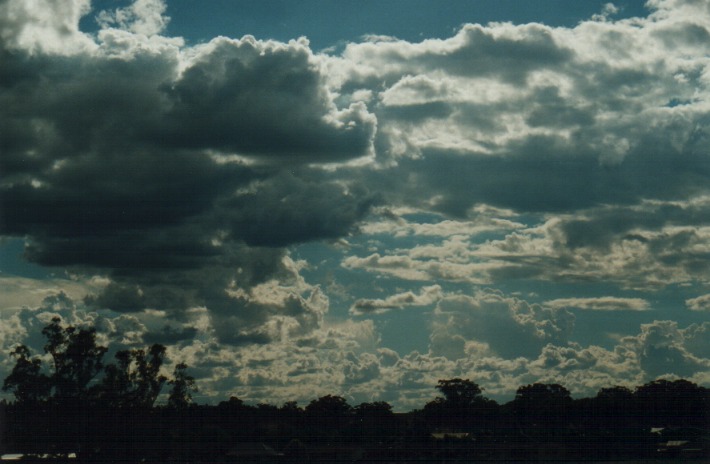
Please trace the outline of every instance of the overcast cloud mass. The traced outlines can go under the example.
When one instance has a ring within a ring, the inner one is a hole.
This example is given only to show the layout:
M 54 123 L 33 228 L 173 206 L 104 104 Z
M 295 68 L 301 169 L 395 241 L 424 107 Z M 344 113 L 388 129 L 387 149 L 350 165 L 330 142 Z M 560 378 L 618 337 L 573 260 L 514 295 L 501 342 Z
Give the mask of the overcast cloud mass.
M 170 7 L 161 0 L 122 1 L 102 10 L 88 0 L 0 0 L 0 349 L 5 352 L 22 342 L 41 352 L 40 328 L 58 312 L 68 324 L 93 323 L 113 349 L 164 342 L 173 361 L 185 361 L 199 382 L 201 402 L 221 401 L 234 394 L 248 402 L 307 402 L 319 395 L 340 394 L 352 404 L 373 400 L 389 401 L 399 410 L 410 410 L 433 398 L 436 380 L 457 376 L 476 380 L 490 397 L 508 401 L 519 386 L 536 381 L 561 383 L 579 397 L 613 385 L 638 385 L 662 376 L 710 385 L 710 11 L 707 1 L 648 0 L 644 16 L 624 16 L 622 7 L 611 4 L 574 24 L 554 27 L 539 22 L 464 24 L 445 37 L 414 41 L 373 34 L 318 50 L 304 36 L 285 42 L 255 35 L 190 40 L 169 34 Z M 0 377 L 8 374 L 11 360 L 0 356 Z

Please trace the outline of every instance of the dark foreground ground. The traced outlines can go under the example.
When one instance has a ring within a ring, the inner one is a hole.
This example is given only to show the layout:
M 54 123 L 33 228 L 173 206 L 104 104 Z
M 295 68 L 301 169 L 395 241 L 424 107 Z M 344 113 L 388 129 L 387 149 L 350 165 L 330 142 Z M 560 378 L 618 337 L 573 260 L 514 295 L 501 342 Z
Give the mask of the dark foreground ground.
M 659 463 L 710 463 L 710 448 L 701 443 L 681 442 L 648 443 L 626 447 L 613 446 L 609 443 L 574 445 L 567 443 L 479 443 L 468 440 L 437 440 L 419 444 L 413 443 L 392 445 L 382 444 L 295 443 L 291 442 L 285 445 L 248 442 L 237 443 L 230 449 L 217 451 L 208 449 L 197 450 L 177 447 L 170 450 L 153 450 L 152 456 L 142 457 L 126 449 L 96 450 L 91 453 L 74 453 L 52 456 L 4 455 L 2 462 L 61 463 L 192 463 L 316 464 L 339 463 L 383 464 L 396 463 L 455 463 L 470 464 L 491 462 L 524 463 L 528 462 L 566 464 L 593 463 L 606 464 Z

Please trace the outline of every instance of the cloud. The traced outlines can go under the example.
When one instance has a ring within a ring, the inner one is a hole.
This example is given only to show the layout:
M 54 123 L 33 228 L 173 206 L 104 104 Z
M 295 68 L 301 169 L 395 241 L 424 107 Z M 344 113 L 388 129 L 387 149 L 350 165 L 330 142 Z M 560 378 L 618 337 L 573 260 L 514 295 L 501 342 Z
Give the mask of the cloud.
M 9 0 L 3 0 L 0 5 L 0 39 L 3 45 L 11 49 L 24 49 L 33 54 L 47 52 L 51 53 L 70 54 L 94 48 L 95 46 L 89 37 L 81 32 L 78 27 L 79 19 L 90 11 L 90 0 L 72 0 L 60 2 L 55 2 L 51 0 L 42 0 L 34 2 L 24 2 Z
M 686 0 L 652 0 L 648 17 L 615 20 L 613 6 L 571 28 L 529 24 L 462 25 L 451 37 L 413 42 L 375 36 L 337 52 L 313 53 L 306 38 L 287 41 L 219 37 L 193 46 L 166 34 L 166 2 L 138 0 L 124 7 L 96 13 L 101 30 L 91 35 L 79 30 L 79 20 L 90 12 L 90 2 L 0 0 L 0 158 L 2 210 L 0 235 L 24 239 L 26 260 L 71 271 L 73 279 L 32 280 L 16 276 L 4 277 L 0 342 L 6 347 L 25 338 L 41 349 L 32 334 L 55 313 L 70 323 L 97 323 L 105 340 L 127 347 L 158 340 L 169 344 L 170 356 L 195 366 L 206 398 L 233 392 L 253 400 L 277 401 L 342 391 L 354 400 L 382 398 L 417 407 L 432 397 L 437 379 L 456 376 L 479 378 L 497 395 L 511 394 L 519 385 L 546 378 L 581 391 L 668 374 L 700 378 L 708 369 L 707 323 L 680 327 L 674 321 L 645 321 L 638 334 L 624 333 L 614 349 L 574 344 L 572 306 L 602 319 L 606 310 L 642 311 L 650 308 L 646 298 L 558 298 L 548 285 L 604 285 L 602 296 L 679 287 L 694 318 L 708 306 L 706 296 L 689 294 L 710 281 L 708 175 L 708 14 L 705 3 Z M 320 262 L 308 270 L 292 247 L 315 241 L 346 239 L 350 245 L 335 274 L 368 272 L 385 278 L 394 289 L 384 298 L 367 298 L 355 280 L 338 307 L 363 320 L 351 320 L 329 307 L 333 292 L 317 285 Z M 392 352 L 367 314 L 434 304 L 427 352 Z M 539 305 L 483 286 L 540 290 Z
M 377 153 L 384 165 L 394 157 L 401 182 L 393 184 L 392 198 L 415 207 L 433 206 L 440 211 L 463 218 L 475 205 L 485 204 L 525 211 L 565 212 L 607 203 L 635 204 L 645 198 L 678 199 L 694 191 L 703 191 L 702 178 L 708 167 L 701 143 L 706 137 L 707 109 L 697 91 L 706 88 L 702 50 L 704 25 L 701 14 L 692 23 L 670 14 L 616 21 L 584 21 L 574 28 L 548 28 L 541 25 L 514 26 L 510 24 L 466 25 L 453 38 L 412 43 L 400 41 L 372 42 L 349 45 L 338 65 L 348 72 L 336 81 L 343 92 L 384 87 L 373 110 L 378 117 L 378 138 L 385 148 Z M 677 45 L 657 36 L 670 26 L 695 30 L 694 39 Z M 392 177 L 387 169 L 372 181 L 381 184 Z M 675 59 L 678 47 L 684 49 L 683 59 Z
M 644 311 L 649 310 L 649 305 L 646 300 L 639 298 L 624 298 L 607 296 L 609 297 L 583 298 L 564 298 L 547 301 L 544 305 L 555 308 L 574 308 L 583 310 L 600 311 Z
M 129 6 L 122 8 L 118 8 L 112 11 L 104 10 L 99 13 L 97 17 L 97 21 L 104 29 L 115 25 L 119 28 L 125 30 L 138 34 L 149 36 L 158 34 L 165 29 L 170 18 L 164 15 L 167 7 L 163 0 L 137 0 Z
M 171 84 L 166 96 L 170 102 L 165 129 L 154 134 L 163 141 L 178 147 L 215 150 L 222 153 L 290 162 L 314 161 L 331 163 L 369 155 L 376 121 L 362 103 L 354 103 L 346 108 L 337 108 L 325 85 L 319 61 L 312 53 L 305 40 L 292 41 L 287 44 L 260 41 L 248 36 L 240 40 L 218 38 L 195 49 L 178 79 Z
M 435 313 L 433 342 L 443 342 L 448 345 L 450 339 L 457 338 L 460 347 L 459 358 L 464 355 L 463 348 L 467 340 L 486 343 L 492 353 L 505 358 L 526 357 L 535 357 L 542 347 L 550 343 L 562 346 L 566 345 L 574 328 L 575 317 L 565 309 L 555 309 L 533 304 L 492 291 L 481 291 L 472 296 L 458 295 L 445 297 L 437 305 Z M 437 353 L 438 343 L 433 343 L 432 350 Z
M 37 279 L 5 275 L 0 278 L 0 311 L 8 311 L 17 310 L 27 307 L 35 307 L 41 304 L 44 299 L 58 293 L 64 293 L 74 300 L 79 300 L 88 293 L 101 291 L 109 282 L 105 279 L 97 276 L 86 279 L 59 278 Z
M 710 276 L 707 265 L 708 205 L 705 195 L 680 201 L 645 201 L 635 206 L 615 205 L 580 210 L 574 213 L 528 216 L 526 227 L 516 215 L 493 223 L 471 211 L 471 221 L 440 221 L 422 218 L 393 221 L 385 218 L 369 223 L 362 228 L 383 242 L 380 246 L 357 249 L 341 263 L 348 269 L 359 269 L 409 280 L 433 280 L 491 285 L 515 279 L 522 279 L 562 283 L 598 282 L 636 290 L 662 289 L 668 285 L 707 281 Z M 641 308 L 640 301 L 619 302 L 620 307 Z M 420 238 L 415 244 L 408 238 L 413 236 Z
M 684 302 L 688 308 L 693 311 L 706 311 L 710 310 L 710 295 L 705 294 L 695 298 L 688 299 Z
M 701 352 L 694 352 L 689 348 L 693 347 L 697 349 L 700 346 L 687 343 L 692 340 L 701 332 L 706 332 L 708 328 L 707 322 L 701 326 L 694 325 L 685 329 L 680 329 L 676 321 L 654 321 L 653 323 L 641 325 L 641 333 L 636 337 L 624 340 L 637 352 L 640 366 L 648 376 L 655 377 L 672 374 L 681 377 L 691 377 L 698 372 L 707 370 L 710 366 L 710 362 L 707 358 L 708 351 L 706 342 Z
M 69 324 L 90 324 L 98 329 L 100 342 L 109 344 L 114 349 L 144 346 L 149 343 L 167 342 L 169 362 L 187 361 L 200 386 L 200 402 L 220 401 L 233 394 L 252 404 L 265 401 L 274 404 L 295 400 L 302 404 L 324 394 L 342 394 L 352 404 L 377 400 L 389 401 L 399 410 L 405 411 L 420 407 L 436 395 L 434 387 L 440 378 L 469 377 L 484 387 L 486 396 L 509 402 L 519 386 L 537 381 L 561 383 L 571 390 L 575 397 L 592 396 L 601 388 L 619 384 L 636 386 L 661 376 L 678 376 L 700 380 L 708 368 L 710 323 L 695 324 L 682 328 L 674 321 L 659 321 L 642 325 L 638 333 L 624 338 L 612 349 L 566 341 L 571 331 L 571 316 L 563 310 L 547 309 L 497 292 L 487 291 L 470 296 L 448 295 L 441 301 L 433 320 L 431 350 L 426 353 L 412 352 L 401 355 L 382 346 L 384 342 L 372 320 L 329 323 L 321 319 L 312 330 L 274 339 L 268 344 L 222 344 L 210 324 L 201 326 L 198 318 L 210 315 L 204 310 L 194 311 L 192 325 L 165 326 L 165 316 L 159 313 L 115 314 L 95 314 L 62 293 L 49 297 L 41 304 L 4 317 L 0 323 L 0 346 L 6 351 L 17 343 L 27 343 L 35 353 L 41 353 L 44 341 L 38 331 L 56 314 Z M 271 297 L 274 304 L 286 295 L 286 289 L 268 285 L 256 292 L 263 305 Z M 10 359 L 0 365 L 0 372 L 10 372 Z M 522 342 L 525 352 L 517 351 L 513 340 Z
M 72 2 L 53 7 L 51 16 L 22 2 L 6 0 L 1 5 L 10 32 L 0 45 L 3 61 L 1 97 L 5 110 L 0 118 L 3 137 L 2 184 L 3 213 L 0 235 L 25 238 L 25 258 L 41 265 L 72 269 L 77 274 L 105 275 L 111 282 L 87 297 L 93 308 L 135 313 L 148 309 L 167 310 L 171 317 L 182 318 L 193 307 L 231 307 L 234 312 L 259 313 L 225 294 L 232 282 L 246 290 L 288 272 L 282 260 L 285 246 L 320 239 L 336 239 L 352 232 L 377 199 L 366 187 L 328 175 L 320 168 L 371 156 L 376 119 L 361 102 L 339 107 L 325 81 L 321 58 L 313 54 L 305 40 L 281 43 L 246 37 L 238 39 L 219 38 L 190 48 L 179 38 L 164 37 L 166 3 L 155 0 L 138 0 L 123 8 L 98 13 L 101 30 L 93 37 L 78 31 L 79 18 L 89 12 L 88 3 Z M 67 40 L 49 40 L 64 29 Z M 243 324 L 244 317 L 236 315 L 235 324 Z
M 412 292 L 408 292 L 392 295 L 384 299 L 359 299 L 354 302 L 350 309 L 350 314 L 356 315 L 371 314 L 380 314 L 395 309 L 402 309 L 409 306 L 425 306 L 433 304 L 443 296 L 440 285 L 436 285 L 422 287 L 418 295 Z

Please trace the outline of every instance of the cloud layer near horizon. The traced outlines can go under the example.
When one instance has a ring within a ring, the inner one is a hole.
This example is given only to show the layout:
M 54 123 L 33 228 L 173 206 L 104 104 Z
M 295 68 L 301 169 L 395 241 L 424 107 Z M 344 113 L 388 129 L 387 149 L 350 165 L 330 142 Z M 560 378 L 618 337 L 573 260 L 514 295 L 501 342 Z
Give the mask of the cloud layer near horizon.
M 50 285 L 67 293 L 18 307 L 23 295 L 45 295 L 49 281 L 5 276 L 1 346 L 19 342 L 53 308 L 65 312 L 68 322 L 92 319 L 120 344 L 162 342 L 196 368 L 205 394 L 224 397 L 234 391 L 245 397 L 275 401 L 313 394 L 312 385 L 360 399 L 386 399 L 404 407 L 428 396 L 438 377 L 465 376 L 482 380 L 488 391 L 505 396 L 526 381 L 553 380 L 585 392 L 614 383 L 639 383 L 653 375 L 683 375 L 706 383 L 710 352 L 701 335 L 710 329 L 706 323 L 647 320 L 634 333 L 604 334 L 606 343 L 582 345 L 575 341 L 575 311 L 594 313 L 650 313 L 654 308 L 646 294 L 675 285 L 698 289 L 684 303 L 697 316 L 708 308 L 710 214 L 709 99 L 710 10 L 699 1 L 650 0 L 648 17 L 613 20 L 613 8 L 570 28 L 534 24 L 465 24 L 449 38 L 409 42 L 379 35 L 345 45 L 341 52 L 315 53 L 304 38 L 284 43 L 247 36 L 237 39 L 220 37 L 195 45 L 165 35 L 166 5 L 158 0 L 140 0 L 112 11 L 91 12 L 89 1 L 35 2 L 1 0 L 0 5 L 0 193 L 2 201 L 0 236 L 24 239 L 26 260 L 70 272 L 73 280 Z M 389 347 L 374 319 L 423 309 L 428 312 L 428 350 L 398 352 Z M 323 265 L 294 258 L 299 243 L 331 242 L 338 272 L 384 282 L 380 296 L 341 282 L 310 281 L 303 276 Z M 607 286 L 588 295 L 536 295 L 542 305 L 494 288 L 513 282 Z M 96 14 L 100 30 L 90 34 L 79 30 L 80 18 Z

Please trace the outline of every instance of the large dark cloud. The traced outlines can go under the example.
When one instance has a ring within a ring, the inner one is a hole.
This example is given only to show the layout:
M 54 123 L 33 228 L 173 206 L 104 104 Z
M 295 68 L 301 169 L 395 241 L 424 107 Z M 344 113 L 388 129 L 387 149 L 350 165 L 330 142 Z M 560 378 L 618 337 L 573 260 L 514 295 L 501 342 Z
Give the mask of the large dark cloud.
M 368 153 L 374 131 L 374 120 L 363 105 L 356 104 L 344 110 L 337 110 L 325 86 L 316 61 L 305 42 L 292 42 L 288 44 L 259 42 L 247 36 L 241 40 L 216 39 L 207 46 L 167 91 L 172 106 L 167 114 L 167 135 L 160 141 L 182 147 L 209 148 L 258 157 L 284 157 L 325 162 L 332 162 L 361 156 Z
M 16 13 L 2 24 L 35 33 L 26 40 L 3 34 L 0 46 L 3 62 L 0 80 L 2 170 L 0 234 L 25 238 L 25 258 L 40 264 L 110 273 L 113 283 L 86 301 L 93 305 L 131 312 L 147 308 L 183 310 L 196 305 L 232 305 L 224 290 L 233 281 L 247 288 L 274 277 L 282 267 L 283 245 L 348 234 L 373 202 L 367 190 L 324 179 L 322 171 L 303 162 L 335 163 L 369 155 L 376 122 L 361 103 L 338 109 L 326 86 L 319 61 L 304 41 L 282 43 L 220 38 L 192 49 L 183 48 L 180 40 L 158 37 L 164 5 L 157 1 L 131 7 L 130 16 L 104 13 L 105 24 L 118 24 L 127 30 L 102 29 L 94 40 L 79 32 L 75 24 L 66 31 L 78 45 L 62 50 L 45 44 L 63 25 L 54 21 L 41 22 L 43 12 L 8 1 L 1 6 Z M 86 9 L 77 5 L 68 21 L 77 20 Z

